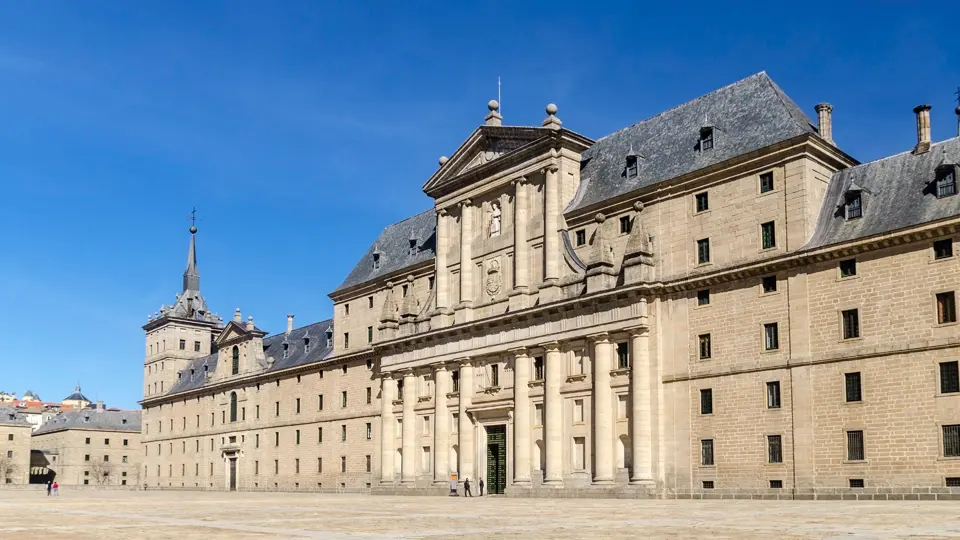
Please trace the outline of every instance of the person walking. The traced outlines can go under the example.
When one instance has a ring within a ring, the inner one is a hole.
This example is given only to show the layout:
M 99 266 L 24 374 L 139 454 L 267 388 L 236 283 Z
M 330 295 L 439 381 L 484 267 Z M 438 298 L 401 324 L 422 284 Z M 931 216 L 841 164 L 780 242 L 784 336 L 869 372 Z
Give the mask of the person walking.
M 47 496 L 49 496 L 51 495 L 52 487 L 52 481 L 48 480 L 46 483 L 46 488 Z
M 479 495 L 482 497 L 484 494 L 484 489 L 485 485 L 483 480 L 482 477 L 479 481 Z
M 59 486 L 57 482 L 55 480 L 52 485 L 53 493 L 54 496 L 58 496 L 58 492 Z
M 470 482 L 469 478 L 466 478 L 464 482 L 465 495 L 463 496 L 467 496 L 472 497 Z

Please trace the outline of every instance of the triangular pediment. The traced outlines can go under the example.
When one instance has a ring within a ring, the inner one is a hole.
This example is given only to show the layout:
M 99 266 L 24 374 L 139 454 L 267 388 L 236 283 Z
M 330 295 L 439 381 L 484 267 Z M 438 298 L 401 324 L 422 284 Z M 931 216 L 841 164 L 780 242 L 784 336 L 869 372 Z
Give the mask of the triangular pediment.
M 251 332 L 247 330 L 243 324 L 239 324 L 234 321 L 230 321 L 225 327 L 216 340 L 216 344 L 220 346 L 231 342 L 248 338 L 251 334 Z
M 446 160 L 424 185 L 422 190 L 430 194 L 461 177 L 462 175 L 503 158 L 534 142 L 550 135 L 554 131 L 545 128 L 500 126 L 481 126 L 471 134 L 450 158 Z

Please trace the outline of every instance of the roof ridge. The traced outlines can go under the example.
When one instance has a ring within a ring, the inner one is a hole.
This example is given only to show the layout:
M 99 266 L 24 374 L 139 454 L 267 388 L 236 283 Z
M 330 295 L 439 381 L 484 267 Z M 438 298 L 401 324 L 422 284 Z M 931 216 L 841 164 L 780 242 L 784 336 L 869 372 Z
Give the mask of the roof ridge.
M 795 102 L 773 81 L 771 77 L 764 72 L 765 77 L 763 78 L 775 93 L 783 106 L 786 108 L 788 113 L 801 129 L 807 129 L 813 125 L 811 121 Z M 794 110 L 801 113 L 806 121 L 802 123 L 797 119 L 793 113 Z
M 320 325 L 327 323 L 332 326 L 333 322 L 333 317 L 307 324 L 303 326 L 298 327 L 291 329 L 291 333 L 299 330 Z M 263 339 L 267 339 L 283 335 L 287 335 L 286 331 L 270 334 L 264 337 Z
M 895 154 L 884 156 L 871 161 L 860 163 L 851 167 L 836 172 L 838 173 L 844 173 L 869 165 L 878 163 L 897 158 L 904 155 L 913 153 L 912 148 Z M 928 154 L 933 148 L 956 140 L 960 140 L 960 135 L 939 141 L 931 142 L 930 151 L 920 155 Z

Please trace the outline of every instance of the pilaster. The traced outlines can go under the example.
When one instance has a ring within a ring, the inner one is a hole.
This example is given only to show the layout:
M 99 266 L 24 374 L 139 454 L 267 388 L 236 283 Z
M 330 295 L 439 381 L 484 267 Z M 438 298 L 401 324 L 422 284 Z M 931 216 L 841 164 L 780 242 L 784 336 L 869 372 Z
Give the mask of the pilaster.
M 460 255 L 460 303 L 456 306 L 455 323 L 469 322 L 473 320 L 473 280 L 472 276 L 473 270 L 472 252 L 471 247 L 473 239 L 472 222 L 474 209 L 470 200 L 466 199 L 460 203 L 461 222 Z
M 434 430 L 434 481 L 438 484 L 447 484 L 449 475 L 450 415 L 447 406 L 447 395 L 450 391 L 451 383 L 451 375 L 445 364 L 440 363 L 434 367 L 435 390 L 434 403 L 435 408 L 434 417 L 435 421 Z
M 509 295 L 509 310 L 514 311 L 526 308 L 531 306 L 529 282 L 529 253 L 527 223 L 529 219 L 528 202 L 528 187 L 526 183 L 526 177 L 521 177 L 513 181 L 515 190 L 514 207 L 514 286 Z
M 594 346 L 593 365 L 594 369 L 593 380 L 593 400 L 592 404 L 594 416 L 594 472 L 593 483 L 603 485 L 612 484 L 614 479 L 613 470 L 613 440 L 614 432 L 612 404 L 611 375 L 613 346 L 607 333 L 601 333 L 590 336 Z
M 402 458 L 401 483 L 412 486 L 416 480 L 415 467 L 416 460 L 415 451 L 416 422 L 415 409 L 417 396 L 416 381 L 416 374 L 411 370 L 405 370 L 403 374 L 403 393 L 402 442 Z
M 653 485 L 652 440 L 652 385 L 649 343 L 649 330 L 646 326 L 630 329 L 632 361 L 630 387 L 631 397 L 631 411 L 630 420 L 631 424 L 632 464 L 630 483 L 638 485 Z
M 381 378 L 381 445 L 381 483 L 393 483 L 395 476 L 394 463 L 395 430 L 396 421 L 393 409 L 393 404 L 397 391 L 397 381 L 389 374 L 384 374 Z
M 474 478 L 474 462 L 476 454 L 474 439 L 474 425 L 466 409 L 471 406 L 475 387 L 474 368 L 470 359 L 463 359 L 459 361 L 460 367 L 459 402 L 459 423 L 458 427 L 459 443 L 459 459 L 460 463 L 459 474 L 460 479 Z
M 531 444 L 530 440 L 531 432 L 531 415 L 528 384 L 530 379 L 531 360 L 525 348 L 511 350 L 514 356 L 514 408 L 513 412 L 514 472 L 514 484 L 526 486 L 531 485 Z
M 545 485 L 561 486 L 563 479 L 563 452 L 562 447 L 563 433 L 563 405 L 560 391 L 564 376 L 564 372 L 559 344 L 554 341 L 542 345 L 545 351 L 545 362 L 546 378 L 544 391 L 545 411 L 545 435 L 546 469 L 544 481 Z
M 549 302 L 559 299 L 560 255 L 559 247 L 560 243 L 559 234 L 559 185 L 558 176 L 559 168 L 556 164 L 552 164 L 543 170 L 545 176 L 544 215 L 544 281 L 540 288 L 539 297 L 541 302 Z

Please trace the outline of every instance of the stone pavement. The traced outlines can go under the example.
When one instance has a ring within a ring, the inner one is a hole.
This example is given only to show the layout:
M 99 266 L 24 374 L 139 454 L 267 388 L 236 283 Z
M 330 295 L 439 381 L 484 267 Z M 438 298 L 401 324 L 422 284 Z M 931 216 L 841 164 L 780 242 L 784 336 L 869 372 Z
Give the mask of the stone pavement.
M 279 538 L 330 540 L 351 539 L 412 539 L 416 538 L 468 540 L 511 539 L 617 539 L 704 538 L 719 539 L 822 538 L 827 539 L 960 538 L 960 505 L 952 502 L 916 501 L 815 501 L 550 499 L 399 497 L 325 494 L 188 492 L 64 491 L 59 498 L 49 498 L 40 490 L 0 490 L 0 539 L 61 537 L 73 540 L 112 539 L 256 539 Z

